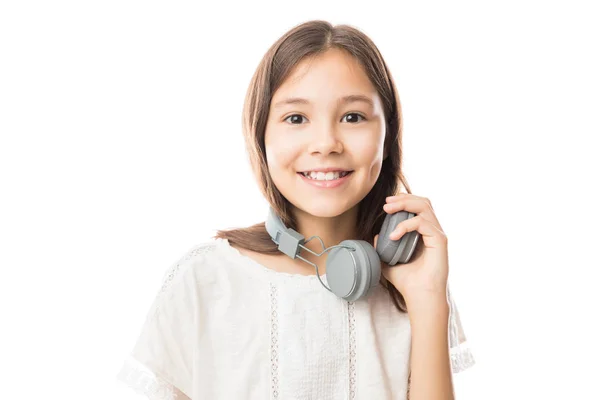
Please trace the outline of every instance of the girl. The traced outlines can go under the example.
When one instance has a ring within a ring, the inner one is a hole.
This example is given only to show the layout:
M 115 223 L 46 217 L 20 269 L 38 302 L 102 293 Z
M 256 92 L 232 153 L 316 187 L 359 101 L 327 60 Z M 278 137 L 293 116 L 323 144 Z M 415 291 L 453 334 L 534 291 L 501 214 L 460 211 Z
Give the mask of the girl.
M 170 270 L 148 314 L 140 336 L 119 377 L 152 399 L 409 399 L 453 399 L 451 373 L 469 368 L 474 362 L 466 343 L 458 313 L 447 288 L 448 266 L 447 240 L 428 198 L 412 195 L 401 169 L 401 109 L 393 79 L 378 49 L 365 34 L 347 25 L 334 26 L 324 21 L 309 21 L 290 30 L 269 49 L 252 78 L 244 107 L 244 133 L 251 164 L 261 190 L 280 222 L 305 237 L 318 236 L 328 248 L 348 239 L 363 240 L 375 246 L 385 216 L 403 210 L 417 215 L 397 225 L 389 239 L 396 240 L 414 230 L 421 236 L 410 262 L 392 268 L 381 261 L 381 279 L 367 296 L 349 302 L 322 288 L 327 285 L 327 256 L 317 241 L 306 241 L 302 259 L 290 257 L 279 250 L 264 222 L 247 228 L 218 231 L 215 237 L 190 249 Z M 397 190 L 400 184 L 408 193 Z

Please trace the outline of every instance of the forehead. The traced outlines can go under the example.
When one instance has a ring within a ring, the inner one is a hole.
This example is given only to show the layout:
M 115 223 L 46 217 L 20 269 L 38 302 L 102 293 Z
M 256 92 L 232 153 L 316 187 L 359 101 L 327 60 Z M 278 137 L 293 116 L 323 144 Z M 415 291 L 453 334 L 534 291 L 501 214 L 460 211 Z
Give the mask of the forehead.
M 275 93 L 272 100 L 272 105 L 277 108 L 285 106 L 285 100 L 291 98 L 302 98 L 308 100 L 308 103 L 327 103 L 339 100 L 347 96 L 363 96 L 370 99 L 372 104 L 376 106 L 378 102 L 378 93 L 358 60 L 343 50 L 331 49 L 325 53 L 312 57 L 307 57 L 296 65 Z

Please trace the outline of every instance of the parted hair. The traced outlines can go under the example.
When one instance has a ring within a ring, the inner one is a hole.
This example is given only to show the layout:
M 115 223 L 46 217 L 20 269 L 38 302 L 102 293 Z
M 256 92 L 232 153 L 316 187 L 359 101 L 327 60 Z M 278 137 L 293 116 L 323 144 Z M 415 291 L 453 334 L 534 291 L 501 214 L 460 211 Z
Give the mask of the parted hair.
M 293 27 L 275 42 L 264 55 L 252 77 L 245 99 L 242 118 L 242 127 L 248 159 L 260 190 L 268 202 L 287 227 L 297 230 L 296 222 L 290 210 L 290 203 L 280 192 L 275 185 L 268 170 L 265 147 L 265 131 L 273 95 L 298 63 L 306 58 L 315 57 L 333 48 L 345 51 L 358 61 L 376 89 L 383 105 L 386 129 L 384 147 L 387 156 L 383 160 L 380 174 L 373 188 L 359 204 L 357 223 L 357 236 L 351 239 L 364 240 L 372 244 L 381 227 L 386 214 L 383 208 L 387 197 L 398 193 L 403 187 L 409 195 L 411 191 L 402 171 L 402 119 L 401 106 L 395 84 L 386 64 L 378 49 L 368 36 L 356 28 L 348 25 L 334 25 L 324 20 L 311 20 Z M 265 221 L 248 227 L 218 230 L 214 238 L 227 239 L 230 244 L 264 254 L 276 254 L 280 253 L 265 227 Z M 381 284 L 387 289 L 396 308 L 401 312 L 407 312 L 405 301 L 401 293 L 382 276 Z

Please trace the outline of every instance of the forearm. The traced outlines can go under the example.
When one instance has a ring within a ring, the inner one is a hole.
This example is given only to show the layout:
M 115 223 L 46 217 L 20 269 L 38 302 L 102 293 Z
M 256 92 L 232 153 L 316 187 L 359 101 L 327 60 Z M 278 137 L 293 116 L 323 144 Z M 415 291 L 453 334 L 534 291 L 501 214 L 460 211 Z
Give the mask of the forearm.
M 410 400 L 454 400 L 448 343 L 448 328 L 449 308 L 445 295 L 434 298 L 430 297 L 418 300 L 413 300 L 413 304 L 408 304 L 412 335 L 411 344 L 411 373 Z

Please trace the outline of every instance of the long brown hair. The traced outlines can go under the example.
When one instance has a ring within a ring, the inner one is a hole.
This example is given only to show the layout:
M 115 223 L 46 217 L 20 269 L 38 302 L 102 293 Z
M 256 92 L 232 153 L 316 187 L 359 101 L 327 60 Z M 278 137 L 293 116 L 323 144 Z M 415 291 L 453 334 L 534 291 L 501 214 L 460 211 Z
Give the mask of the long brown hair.
M 246 148 L 251 166 L 262 193 L 285 225 L 290 228 L 297 229 L 296 222 L 290 211 L 290 203 L 275 186 L 268 171 L 265 147 L 265 132 L 272 96 L 297 64 L 306 57 L 314 57 L 332 48 L 345 50 L 359 61 L 381 98 L 386 122 L 386 133 L 384 147 L 387 157 L 383 160 L 381 172 L 373 188 L 359 204 L 356 239 L 364 240 L 372 244 L 381 227 L 386 214 L 383 208 L 386 197 L 399 193 L 400 184 L 410 193 L 410 189 L 401 169 L 402 155 L 402 118 L 400 102 L 393 79 L 377 47 L 364 33 L 349 25 L 334 25 L 324 20 L 314 20 L 297 25 L 286 33 L 271 46 L 262 59 L 251 80 L 245 99 L 242 122 Z M 228 239 L 230 244 L 265 254 L 280 254 L 279 250 L 266 230 L 264 221 L 249 227 L 226 230 L 218 230 L 214 238 Z M 399 311 L 406 312 L 406 303 L 401 293 L 382 276 L 381 284 L 389 291 L 392 300 Z

